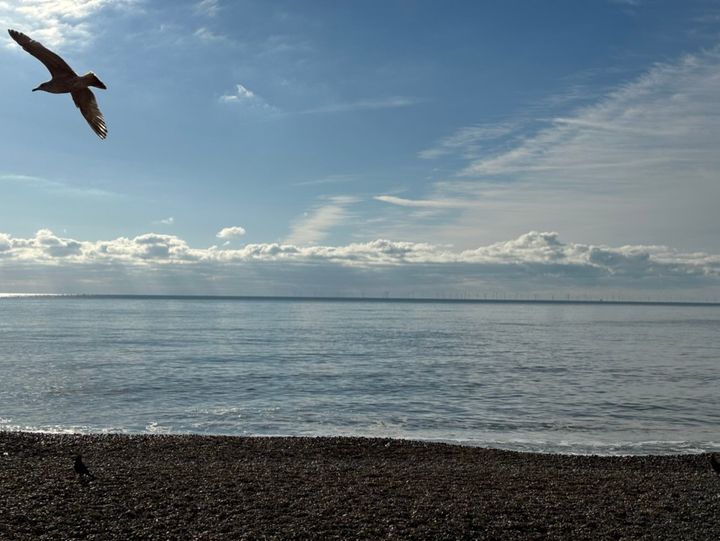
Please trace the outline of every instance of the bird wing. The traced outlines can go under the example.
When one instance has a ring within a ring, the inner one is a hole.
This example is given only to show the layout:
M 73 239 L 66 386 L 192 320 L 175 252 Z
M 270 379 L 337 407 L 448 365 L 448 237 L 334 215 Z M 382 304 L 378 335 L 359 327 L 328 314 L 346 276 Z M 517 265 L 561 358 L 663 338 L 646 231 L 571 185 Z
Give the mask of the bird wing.
M 73 90 L 71 93 L 74 103 L 80 110 L 82 114 L 95 133 L 102 139 L 107 138 L 107 129 L 104 118 L 98 106 L 93 92 L 87 88 L 77 90 Z
M 76 74 L 72 69 L 60 56 L 46 48 L 40 43 L 32 39 L 23 33 L 13 30 L 8 30 L 10 35 L 23 49 L 42 62 L 50 72 L 53 78 L 57 77 L 76 76 Z

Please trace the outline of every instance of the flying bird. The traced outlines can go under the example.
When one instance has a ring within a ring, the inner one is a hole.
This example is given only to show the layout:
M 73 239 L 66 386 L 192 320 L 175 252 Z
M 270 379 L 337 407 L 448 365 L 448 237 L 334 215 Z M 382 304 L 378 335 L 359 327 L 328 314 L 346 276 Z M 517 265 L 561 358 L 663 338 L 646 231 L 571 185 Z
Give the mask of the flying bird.
M 86 476 L 93 481 L 96 478 L 92 475 L 87 467 L 82 460 L 82 456 L 78 454 L 75 456 L 74 465 L 74 469 L 76 473 L 81 479 Z
M 32 91 L 40 90 L 54 94 L 70 93 L 76 106 L 80 109 L 83 116 L 96 134 L 102 139 L 107 138 L 107 130 L 104 118 L 97 104 L 94 94 L 88 87 L 92 86 L 103 89 L 107 88 L 103 82 L 92 72 L 79 76 L 73 70 L 61 57 L 21 32 L 9 29 L 9 34 L 23 49 L 42 62 L 50 72 L 52 79 L 39 85 Z

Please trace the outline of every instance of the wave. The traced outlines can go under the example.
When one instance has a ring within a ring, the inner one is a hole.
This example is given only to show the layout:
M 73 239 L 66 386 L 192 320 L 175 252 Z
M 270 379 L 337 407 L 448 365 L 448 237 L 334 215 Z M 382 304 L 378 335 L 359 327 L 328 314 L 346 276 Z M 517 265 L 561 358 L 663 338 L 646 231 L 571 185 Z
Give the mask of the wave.
M 144 430 L 130 430 L 124 427 L 104 427 L 81 425 L 53 425 L 25 426 L 9 424 L 7 419 L 0 419 L 0 432 L 22 432 L 56 434 L 116 434 L 137 435 L 156 434 L 184 436 L 189 435 L 245 437 L 347 437 L 391 438 L 401 440 L 409 440 L 488 448 L 531 453 L 573 455 L 620 456 L 673 455 L 698 454 L 720 452 L 720 442 L 710 441 L 663 440 L 631 441 L 564 440 L 556 441 L 545 439 L 513 438 L 481 439 L 463 439 L 415 436 L 363 431 L 359 432 L 347 431 L 302 431 L 294 433 L 266 432 L 248 432 L 236 433 L 190 430 L 176 430 L 172 427 L 154 422 L 148 423 Z

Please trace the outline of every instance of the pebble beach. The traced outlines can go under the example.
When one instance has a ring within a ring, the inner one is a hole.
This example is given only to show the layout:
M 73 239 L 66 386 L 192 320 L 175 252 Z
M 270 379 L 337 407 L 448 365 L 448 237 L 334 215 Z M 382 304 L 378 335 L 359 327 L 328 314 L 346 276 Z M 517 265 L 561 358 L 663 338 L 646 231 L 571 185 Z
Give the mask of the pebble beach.
M 172 435 L 89 435 L 0 432 L 0 539 L 539 539 L 720 539 L 720 479 L 709 467 L 707 455 L 610 457 L 536 454 L 404 440 L 337 437 L 228 437 Z M 73 470 L 73 457 L 80 453 L 95 479 L 79 478 Z

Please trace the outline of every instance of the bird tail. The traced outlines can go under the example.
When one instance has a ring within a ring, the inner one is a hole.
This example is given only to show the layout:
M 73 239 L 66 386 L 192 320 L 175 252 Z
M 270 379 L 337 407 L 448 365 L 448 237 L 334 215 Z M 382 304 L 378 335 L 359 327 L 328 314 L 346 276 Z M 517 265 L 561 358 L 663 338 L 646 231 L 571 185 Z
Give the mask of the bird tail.
M 89 81 L 87 84 L 90 86 L 92 86 L 103 89 L 107 89 L 106 85 L 93 73 L 90 73 Z

